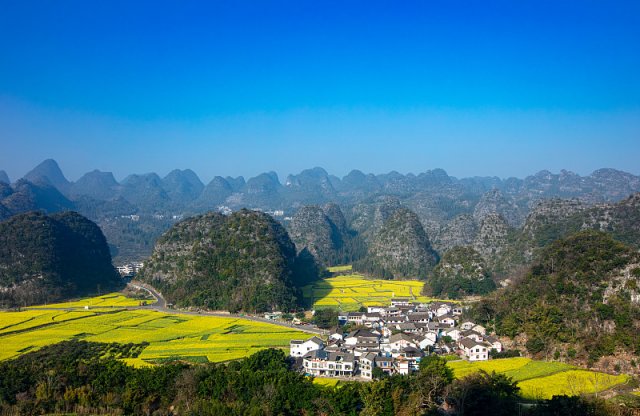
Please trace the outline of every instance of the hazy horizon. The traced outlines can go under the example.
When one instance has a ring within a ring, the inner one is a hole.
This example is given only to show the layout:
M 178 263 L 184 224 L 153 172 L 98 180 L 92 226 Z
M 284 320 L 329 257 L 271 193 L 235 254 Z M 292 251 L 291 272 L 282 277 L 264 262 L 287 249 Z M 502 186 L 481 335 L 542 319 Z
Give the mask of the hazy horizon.
M 502 177 L 495 175 L 470 175 L 464 176 L 456 175 L 444 168 L 437 166 L 431 167 L 418 171 L 409 171 L 405 172 L 397 169 L 382 172 L 368 171 L 356 168 L 351 169 L 343 174 L 337 174 L 329 170 L 322 166 L 310 166 L 299 171 L 282 173 L 272 169 L 267 170 L 251 175 L 228 175 L 224 173 L 217 174 L 214 176 L 227 177 L 237 177 L 242 176 L 246 181 L 263 173 L 276 172 L 280 183 L 284 185 L 289 175 L 298 175 L 304 170 L 309 170 L 317 168 L 323 168 L 328 174 L 342 179 L 353 170 L 359 170 L 365 174 L 384 175 L 395 171 L 403 175 L 418 175 L 425 172 L 440 169 L 444 170 L 450 177 L 461 179 L 476 177 L 497 177 L 502 180 L 513 178 L 524 179 L 545 170 L 557 175 L 563 170 L 575 173 L 583 177 L 588 176 L 597 170 L 602 169 L 614 169 L 632 174 L 636 173 L 621 169 L 613 168 L 609 166 L 603 166 L 586 173 L 577 172 L 566 169 L 561 169 L 557 171 L 546 169 L 541 169 L 534 171 L 522 176 L 516 176 Z M 112 173 L 117 182 L 122 182 L 128 175 L 135 175 L 156 174 L 161 178 L 165 178 L 172 170 L 192 170 L 205 185 L 211 181 L 214 177 L 206 177 L 201 175 L 196 171 L 189 167 L 181 167 L 171 168 L 165 171 L 129 172 L 122 175 L 116 175 L 112 170 L 89 169 L 77 177 L 70 177 L 67 173 L 64 166 L 56 160 L 52 158 L 48 158 L 38 163 L 23 173 L 17 176 L 13 176 L 7 172 L 12 184 L 22 178 L 34 168 L 41 163 L 49 159 L 56 161 L 67 180 L 74 182 L 81 178 L 85 174 L 97 170 L 107 173 Z M 1 171 L 5 170 L 0 168 Z
M 584 176 L 604 166 L 640 175 L 640 43 L 631 40 L 640 39 L 640 3 L 616 1 L 606 3 L 584 2 L 409 2 L 392 6 L 385 2 L 313 3 L 230 2 L 174 4 L 170 2 L 40 3 L 24 2 L 6 4 L 0 19 L 0 135 L 2 142 L 0 166 L 14 181 L 46 158 L 56 159 L 70 181 L 93 169 L 113 172 L 118 181 L 131 173 L 155 172 L 162 176 L 175 168 L 194 170 L 205 183 L 215 176 L 253 176 L 273 169 L 283 181 L 286 175 L 319 165 L 340 178 L 355 168 L 367 173 L 417 173 L 440 167 L 455 177 L 490 176 L 521 178 L 545 169 L 556 173 L 565 168 Z

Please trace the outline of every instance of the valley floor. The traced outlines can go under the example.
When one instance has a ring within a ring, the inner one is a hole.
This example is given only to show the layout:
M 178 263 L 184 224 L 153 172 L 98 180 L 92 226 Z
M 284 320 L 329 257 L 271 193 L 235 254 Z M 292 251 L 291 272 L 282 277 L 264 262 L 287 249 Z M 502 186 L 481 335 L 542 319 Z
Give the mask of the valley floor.
M 233 316 L 210 316 L 196 312 L 188 313 L 155 311 L 149 307 L 139 307 L 139 301 L 116 294 L 108 295 L 69 303 L 30 308 L 19 312 L 0 312 L 0 342 L 4 346 L 0 351 L 0 360 L 11 358 L 23 353 L 65 340 L 76 339 L 98 342 L 137 343 L 146 342 L 150 344 L 137 359 L 126 359 L 131 364 L 140 366 L 176 359 L 194 362 L 220 362 L 244 357 L 264 348 L 287 348 L 291 339 L 298 339 L 306 337 L 305 333 L 295 328 Z

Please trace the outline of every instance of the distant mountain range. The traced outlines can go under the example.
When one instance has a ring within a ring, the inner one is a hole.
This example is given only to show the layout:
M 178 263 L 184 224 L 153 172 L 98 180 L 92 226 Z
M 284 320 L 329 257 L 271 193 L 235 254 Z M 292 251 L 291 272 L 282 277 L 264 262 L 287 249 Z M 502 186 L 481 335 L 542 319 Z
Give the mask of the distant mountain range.
M 222 204 L 234 209 L 252 206 L 267 210 L 295 210 L 298 206 L 331 202 L 352 205 L 378 195 L 389 195 L 418 204 L 424 193 L 435 194 L 434 202 L 444 203 L 448 200 L 458 200 L 462 206 L 473 205 L 472 213 L 477 217 L 488 211 L 503 212 L 511 225 L 521 224 L 532 201 L 551 197 L 577 198 L 589 203 L 618 201 L 640 190 L 640 176 L 613 169 L 600 169 L 585 177 L 563 170 L 558 174 L 542 171 L 525 178 L 472 177 L 459 179 L 449 175 L 442 169 L 429 170 L 418 175 L 393 172 L 375 175 L 354 170 L 342 178 L 330 174 L 320 167 L 304 170 L 298 174 L 290 174 L 282 184 L 275 172 L 268 172 L 249 179 L 216 176 L 206 186 L 192 170 L 173 170 L 163 178 L 154 173 L 131 174 L 118 184 L 112 173 L 95 170 L 87 173 L 75 182 L 68 181 L 55 161 L 48 158 L 29 172 L 22 178 L 32 183 L 51 185 L 71 200 L 83 196 L 99 200 L 110 200 L 121 196 L 141 211 L 158 212 L 180 210 L 208 210 Z M 0 182 L 10 183 L 5 171 L 0 171 Z
M 223 207 L 235 211 L 246 208 L 271 212 L 288 227 L 298 210 L 306 206 L 323 206 L 330 203 L 337 204 L 344 215 L 344 225 L 352 235 L 336 234 L 335 230 L 326 230 L 323 239 L 334 244 L 327 252 L 321 247 L 312 247 L 312 251 L 321 252 L 321 261 L 349 257 L 341 247 L 345 244 L 373 243 L 386 218 L 399 207 L 404 207 L 416 214 L 429 245 L 421 244 L 421 250 L 434 250 L 441 255 L 455 246 L 471 246 L 484 257 L 505 251 L 507 239 L 513 237 L 514 230 L 530 229 L 529 217 L 543 209 L 551 216 L 570 215 L 565 211 L 584 210 L 598 205 L 615 203 L 640 190 L 640 176 L 613 169 L 600 169 L 585 177 L 564 170 L 556 174 L 546 171 L 522 179 L 489 177 L 454 178 L 441 169 L 406 175 L 396 172 L 374 175 L 355 170 L 340 179 L 318 167 L 290 175 L 282 183 L 275 172 L 268 172 L 249 179 L 218 176 L 205 185 L 192 170 L 174 170 L 163 178 L 154 173 L 132 174 L 119 183 L 111 173 L 96 170 L 87 173 L 75 182 L 68 181 L 56 161 L 49 159 L 37 166 L 21 179 L 11 185 L 5 172 L 0 171 L 0 219 L 31 210 L 42 210 L 48 213 L 69 210 L 76 210 L 99 224 L 110 243 L 116 261 L 134 260 L 149 256 L 155 240 L 177 220 Z M 318 223 L 327 223 L 319 211 L 308 211 L 305 215 Z M 546 202 L 557 199 L 574 201 L 552 207 Z M 489 261 L 487 267 L 494 268 L 500 266 Z M 421 232 L 417 227 L 411 227 L 418 237 Z M 293 240 L 305 237 L 294 233 Z

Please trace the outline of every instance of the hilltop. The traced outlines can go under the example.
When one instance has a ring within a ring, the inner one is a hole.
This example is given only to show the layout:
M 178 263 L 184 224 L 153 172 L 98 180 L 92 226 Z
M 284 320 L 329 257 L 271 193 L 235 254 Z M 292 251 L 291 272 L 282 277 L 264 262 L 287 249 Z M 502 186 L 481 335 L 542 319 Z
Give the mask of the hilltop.
M 61 300 L 72 297 L 115 289 L 121 286 L 119 277 L 111 264 L 111 259 L 105 238 L 97 225 L 77 213 L 69 212 L 50 215 L 35 212 L 16 215 L 0 224 L 0 307 L 20 306 Z
M 275 310 L 288 310 L 294 308 L 299 297 L 297 285 L 310 277 L 301 275 L 296 263 L 296 250 L 285 229 L 268 215 L 248 210 L 242 210 L 227 216 L 217 213 L 211 213 L 191 218 L 176 224 L 160 238 L 140 277 L 160 289 L 168 300 L 180 306 L 197 306 L 215 309 L 256 311 Z

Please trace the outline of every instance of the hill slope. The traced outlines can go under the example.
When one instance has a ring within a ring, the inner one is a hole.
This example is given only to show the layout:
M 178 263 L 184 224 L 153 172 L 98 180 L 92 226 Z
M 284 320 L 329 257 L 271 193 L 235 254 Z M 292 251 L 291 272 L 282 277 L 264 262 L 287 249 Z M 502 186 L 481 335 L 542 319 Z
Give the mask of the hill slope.
M 428 272 L 434 267 L 438 260 L 438 255 L 432 248 L 428 237 L 417 215 L 408 209 L 401 207 L 390 214 L 369 245 L 369 256 L 365 259 L 354 263 L 354 269 L 394 278 L 425 278 Z
M 67 212 L 48 216 L 37 211 L 18 215 L 0 223 L 0 306 L 5 307 L 54 301 L 74 296 L 115 289 L 121 284 L 119 277 L 111 264 L 111 259 L 105 238 L 96 224 L 74 212 Z
M 476 309 L 478 316 L 490 324 L 495 324 L 498 333 L 512 337 L 519 336 L 531 354 L 548 353 L 575 348 L 579 357 L 593 362 L 601 357 L 624 351 L 640 356 L 640 339 L 637 335 L 637 329 L 640 324 L 640 271 L 639 256 L 637 251 L 613 239 L 609 234 L 588 230 L 554 242 L 542 251 L 537 261 L 521 280 L 480 304 Z
M 469 295 L 485 294 L 495 289 L 496 286 L 489 273 L 486 264 L 478 252 L 471 247 L 465 246 L 456 247 L 446 252 L 434 270 L 432 275 L 423 288 L 423 293 L 429 296 L 441 297 L 445 296 L 451 299 L 455 299 Z
M 266 214 L 246 210 L 242 210 L 226 216 L 215 212 L 191 218 L 176 224 L 160 238 L 149 261 L 145 265 L 141 278 L 159 288 L 168 300 L 182 306 L 199 306 L 215 309 L 259 311 L 278 309 L 289 309 L 295 307 L 297 291 L 294 285 L 299 277 L 294 273 L 296 257 L 295 247 L 283 227 Z

